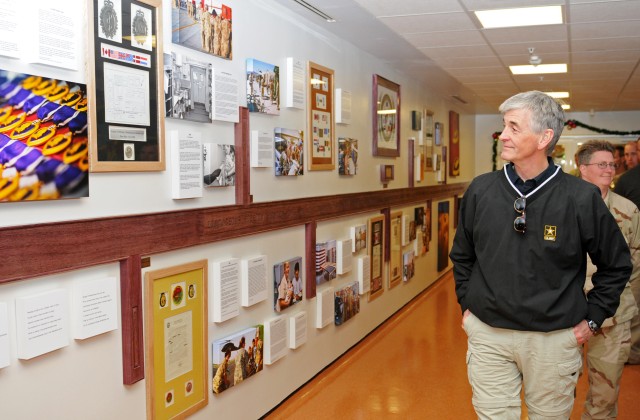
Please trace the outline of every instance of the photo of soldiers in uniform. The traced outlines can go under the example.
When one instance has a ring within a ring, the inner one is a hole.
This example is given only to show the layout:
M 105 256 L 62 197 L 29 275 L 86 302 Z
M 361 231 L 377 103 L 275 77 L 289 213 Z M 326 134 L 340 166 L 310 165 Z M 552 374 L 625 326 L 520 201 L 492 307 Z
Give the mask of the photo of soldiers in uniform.
M 415 254 L 413 250 L 403 253 L 403 281 L 406 282 L 413 278 L 415 274 L 415 263 L 414 265 Z
M 339 171 L 339 175 L 355 175 L 357 172 L 358 150 L 358 139 L 346 138 L 341 137 L 338 141 L 339 151 L 338 163 Z
M 359 287 L 357 282 L 353 282 L 348 284 L 344 287 L 334 292 L 335 325 L 340 325 L 347 321 L 359 313 L 360 307 Z
M 230 6 L 209 0 L 171 0 L 172 10 L 172 42 L 177 44 L 219 57 L 232 60 L 232 10 Z
M 302 130 L 298 130 L 282 128 L 274 128 L 274 145 L 275 159 L 274 163 L 276 176 L 294 176 L 303 175 L 304 171 L 304 163 L 303 153 L 304 143 Z
M 165 117 L 170 118 L 182 119 L 197 122 L 212 123 L 212 64 L 199 61 L 183 54 L 164 54 L 165 80 L 164 90 L 165 96 Z
M 217 340 L 212 343 L 212 363 L 213 367 L 212 392 L 218 394 L 238 384 L 244 380 L 263 370 L 263 349 L 264 329 L 264 325 L 257 325 L 227 337 Z
M 280 115 L 279 78 L 279 67 L 268 63 L 253 59 L 246 59 L 246 80 L 247 106 L 250 112 L 255 112 L 264 113 L 272 115 Z

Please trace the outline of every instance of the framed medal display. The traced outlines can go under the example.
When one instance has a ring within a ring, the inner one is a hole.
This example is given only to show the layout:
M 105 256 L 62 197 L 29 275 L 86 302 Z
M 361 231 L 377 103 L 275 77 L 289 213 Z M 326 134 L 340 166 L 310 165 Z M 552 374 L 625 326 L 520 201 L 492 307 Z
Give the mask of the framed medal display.
M 138 171 L 160 171 L 165 169 L 163 101 L 159 99 L 163 92 L 163 69 L 161 0 L 90 0 L 89 5 L 89 66 L 88 85 L 90 129 L 90 171 L 95 172 Z

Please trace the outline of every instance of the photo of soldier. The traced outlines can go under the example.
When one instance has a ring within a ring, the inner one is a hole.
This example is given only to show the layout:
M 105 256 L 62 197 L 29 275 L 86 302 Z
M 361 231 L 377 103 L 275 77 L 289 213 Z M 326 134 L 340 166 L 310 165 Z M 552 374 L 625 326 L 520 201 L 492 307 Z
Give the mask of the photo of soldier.
M 359 312 L 360 308 L 359 287 L 357 282 L 353 282 L 348 284 L 344 287 L 334 292 L 335 325 L 340 325 L 353 317 Z
M 213 342 L 212 347 L 212 393 L 218 394 L 236 385 L 263 370 L 263 349 L 264 329 L 263 325 L 257 325 Z
M 209 0 L 173 0 L 171 9 L 172 17 L 172 42 L 190 48 L 219 57 L 232 60 L 232 9 L 227 5 Z

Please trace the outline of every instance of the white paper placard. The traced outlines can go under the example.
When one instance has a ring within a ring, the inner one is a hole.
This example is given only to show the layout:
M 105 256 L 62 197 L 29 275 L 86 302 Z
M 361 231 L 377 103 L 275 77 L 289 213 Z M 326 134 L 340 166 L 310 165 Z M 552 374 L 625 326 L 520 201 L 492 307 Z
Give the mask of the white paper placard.
M 294 316 L 288 319 L 290 323 L 289 328 L 289 348 L 295 349 L 306 343 L 307 339 L 307 313 L 304 311 L 298 313 Z
M 410 233 L 410 223 L 409 218 L 407 215 L 403 215 L 402 218 L 402 246 L 404 246 L 408 245 L 409 241 Z
M 180 132 L 174 129 L 171 133 L 171 155 L 172 199 L 179 199 L 194 198 L 203 196 L 203 161 L 201 136 L 201 132 Z
M 213 93 L 212 104 L 212 119 L 214 120 L 239 123 L 238 89 L 239 81 L 233 74 L 213 68 L 213 78 L 212 89 Z
M 317 292 L 316 319 L 316 328 L 320 329 L 326 326 L 326 325 L 333 324 L 334 318 L 334 287 L 329 287 Z
M 304 109 L 305 105 L 305 65 L 303 61 L 292 57 L 287 57 L 286 62 L 286 81 L 285 86 L 286 90 L 285 99 L 285 107 Z
M 213 276 L 213 286 L 210 288 L 211 292 L 211 300 L 213 308 L 211 312 L 211 321 L 216 322 L 223 322 L 240 314 L 240 283 L 239 285 L 240 269 L 239 260 L 235 258 L 226 260 L 213 262 L 212 266 Z
M 352 106 L 352 96 L 351 92 L 339 88 L 335 90 L 335 115 L 336 123 L 343 124 L 351 124 Z
M 18 358 L 23 359 L 29 359 L 69 345 L 69 296 L 67 290 L 57 289 L 52 291 L 30 296 L 17 298 L 15 303 L 16 307 L 16 329 Z
M 276 361 L 285 356 L 288 350 L 287 345 L 287 316 L 280 316 L 265 322 L 264 329 L 265 342 L 264 351 L 264 363 L 268 365 L 275 363 Z
M 0 369 L 10 365 L 10 346 L 8 324 L 8 317 L 7 304 L 4 302 L 0 302 Z
M 28 8 L 29 14 L 23 17 L 27 18 L 30 29 L 27 33 L 26 45 L 28 61 L 35 63 L 39 63 L 78 71 L 80 37 L 82 36 L 83 9 L 74 2 L 59 0 L 37 0 L 30 3 Z
M 247 259 L 241 260 L 241 305 L 245 307 L 251 306 L 266 299 L 268 294 L 267 267 L 267 257 L 263 255 Z
M 367 256 L 358 257 L 357 268 L 357 280 L 359 284 L 359 292 L 361 295 L 369 292 L 370 288 L 370 258 L 367 254 Z
M 337 241 L 337 274 L 341 275 L 351 271 L 352 267 L 352 239 L 347 239 L 349 240 Z
M 424 167 L 423 163 L 424 159 L 422 153 L 418 153 L 415 158 L 414 168 L 415 180 L 416 181 L 421 183 L 424 179 Z
M 270 133 L 265 131 L 251 130 L 251 167 L 273 167 L 273 157 L 274 153 L 273 146 L 273 135 Z
M 77 283 L 73 288 L 72 311 L 73 316 L 72 321 L 75 339 L 84 339 L 117 329 L 118 325 L 118 321 L 117 304 L 118 300 L 117 291 L 117 280 L 114 276 L 92 281 L 85 281 Z

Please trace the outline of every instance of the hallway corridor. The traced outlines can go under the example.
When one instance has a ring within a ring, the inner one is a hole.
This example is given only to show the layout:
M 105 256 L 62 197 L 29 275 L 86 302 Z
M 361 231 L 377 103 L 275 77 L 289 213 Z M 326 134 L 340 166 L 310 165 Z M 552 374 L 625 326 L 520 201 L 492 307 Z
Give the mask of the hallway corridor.
M 386 419 L 390 418 L 413 419 L 476 419 L 471 402 L 471 390 L 467 381 L 465 360 L 466 348 L 466 336 L 460 325 L 461 318 L 460 309 L 456 301 L 452 274 L 449 272 L 331 365 L 306 384 L 266 416 L 267 420 L 290 419 Z M 640 419 L 637 399 L 640 388 L 640 365 L 625 367 L 622 380 L 618 420 Z M 571 420 L 579 419 L 586 394 L 587 379 L 586 370 L 580 379 Z M 527 415 L 523 409 L 523 419 Z

